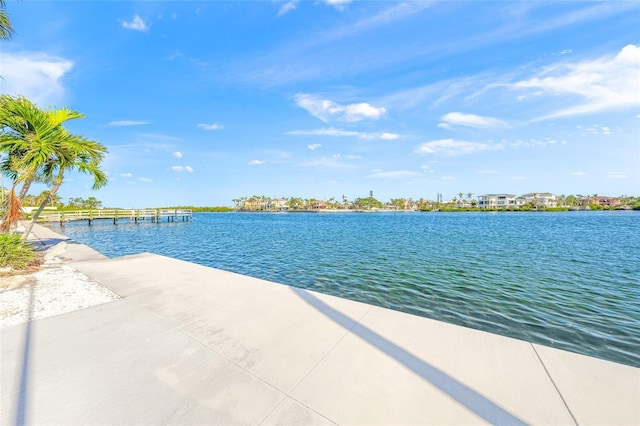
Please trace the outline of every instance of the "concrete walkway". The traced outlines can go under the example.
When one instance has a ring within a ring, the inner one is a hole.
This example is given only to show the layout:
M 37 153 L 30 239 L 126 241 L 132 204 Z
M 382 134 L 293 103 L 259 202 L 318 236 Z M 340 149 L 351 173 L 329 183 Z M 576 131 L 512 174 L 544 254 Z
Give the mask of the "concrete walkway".
M 640 369 L 368 305 L 146 253 L 109 260 L 83 245 L 69 243 L 64 255 L 69 264 L 124 297 L 118 301 L 2 329 L 0 423 L 51 424 L 265 424 L 305 425 L 326 424 L 549 424 L 640 425 Z M 51 244 L 61 237 L 40 226 L 34 233 Z

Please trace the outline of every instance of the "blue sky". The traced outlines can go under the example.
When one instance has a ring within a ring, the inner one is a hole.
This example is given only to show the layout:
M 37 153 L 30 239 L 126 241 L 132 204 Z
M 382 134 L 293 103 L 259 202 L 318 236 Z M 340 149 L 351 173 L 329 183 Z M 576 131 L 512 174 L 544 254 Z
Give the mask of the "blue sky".
M 95 196 L 107 206 L 150 207 L 165 205 L 231 205 L 235 197 L 259 195 L 326 199 L 374 196 L 383 201 L 398 197 L 435 199 L 440 192 L 446 200 L 459 194 L 551 192 L 558 194 L 640 195 L 640 2 L 535 2 L 255 1 L 231 2 L 7 1 L 7 8 L 17 33 L 11 41 L 2 43 L 0 61 L 1 93 L 23 94 L 42 106 L 68 106 L 87 115 L 68 124 L 69 130 L 105 144 L 110 151 L 102 165 L 111 182 L 98 192 L 90 190 L 90 178 L 71 173 L 60 191 L 61 198 Z

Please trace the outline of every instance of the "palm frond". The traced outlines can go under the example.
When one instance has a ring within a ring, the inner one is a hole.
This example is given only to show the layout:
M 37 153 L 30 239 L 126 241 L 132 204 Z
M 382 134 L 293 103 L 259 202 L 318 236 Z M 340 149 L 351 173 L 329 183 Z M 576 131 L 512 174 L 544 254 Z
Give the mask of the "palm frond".
M 0 9 L 0 40 L 9 40 L 14 35 L 15 31 L 10 20 L 9 15 L 6 11 Z M 4 8 L 4 4 L 2 4 L 1 8 Z

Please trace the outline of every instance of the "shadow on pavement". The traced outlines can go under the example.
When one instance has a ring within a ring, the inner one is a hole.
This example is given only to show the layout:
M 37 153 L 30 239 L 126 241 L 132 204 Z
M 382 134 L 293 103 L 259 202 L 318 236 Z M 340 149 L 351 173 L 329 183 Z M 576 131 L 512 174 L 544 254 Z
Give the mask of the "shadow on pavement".
M 433 366 L 356 321 L 334 309 L 317 298 L 307 291 L 291 287 L 294 292 L 307 303 L 333 321 L 403 365 L 483 419 L 492 424 L 525 425 L 526 423 L 482 395 Z

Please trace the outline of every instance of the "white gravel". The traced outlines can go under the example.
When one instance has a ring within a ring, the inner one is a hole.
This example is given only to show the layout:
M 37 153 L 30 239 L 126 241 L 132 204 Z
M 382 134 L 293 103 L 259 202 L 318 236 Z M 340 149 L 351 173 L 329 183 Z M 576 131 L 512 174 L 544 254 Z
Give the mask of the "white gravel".
M 53 259 L 44 264 L 40 271 L 28 275 L 16 276 L 0 276 L 0 329 L 34 319 L 44 318 L 69 312 L 112 301 L 120 298 L 120 296 L 91 279 L 71 266 L 63 264 L 57 259 Z M 30 310 L 30 299 L 32 303 Z

